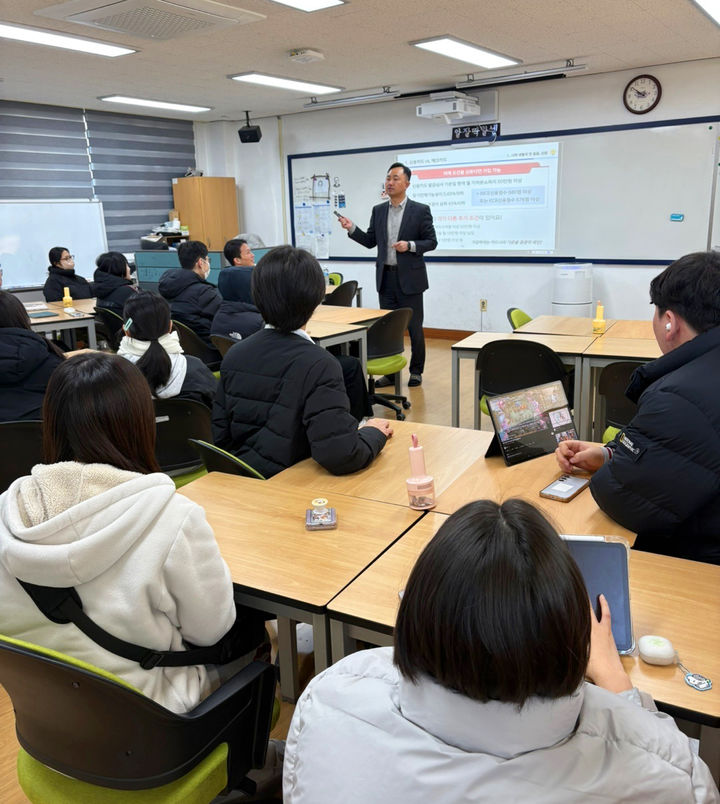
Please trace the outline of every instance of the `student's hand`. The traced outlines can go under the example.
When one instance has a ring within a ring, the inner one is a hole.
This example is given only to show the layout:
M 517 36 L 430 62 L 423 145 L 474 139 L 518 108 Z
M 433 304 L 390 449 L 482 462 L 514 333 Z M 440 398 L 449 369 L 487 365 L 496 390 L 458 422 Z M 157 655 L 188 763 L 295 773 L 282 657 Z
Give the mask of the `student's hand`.
M 373 427 L 379 430 L 388 438 L 392 437 L 393 431 L 390 420 L 378 418 L 368 419 L 365 426 Z
M 346 217 L 340 216 L 338 219 L 342 228 L 349 231 L 354 225 L 352 221 Z
M 569 440 L 560 442 L 555 452 L 557 462 L 563 471 L 569 473 L 575 468 L 587 471 L 594 471 L 601 467 L 605 460 L 605 451 L 601 445 L 581 441 Z
M 392 247 L 398 252 L 407 252 L 409 249 L 409 243 L 406 241 L 398 241 L 394 243 L 393 242 Z
M 591 628 L 590 653 L 586 675 L 595 685 L 616 693 L 631 689 L 633 685 L 624 669 L 618 653 L 612 633 L 610 608 L 603 594 L 599 598 L 602 619 L 598 620 L 591 604 Z

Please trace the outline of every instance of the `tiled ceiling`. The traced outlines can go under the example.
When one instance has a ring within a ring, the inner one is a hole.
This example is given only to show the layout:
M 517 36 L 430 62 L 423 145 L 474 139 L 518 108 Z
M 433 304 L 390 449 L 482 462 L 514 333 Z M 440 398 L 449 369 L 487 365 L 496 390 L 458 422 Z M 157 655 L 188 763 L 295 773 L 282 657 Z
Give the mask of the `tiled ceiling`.
M 720 56 L 720 29 L 690 0 L 444 0 L 359 0 L 310 14 L 265 0 L 227 0 L 225 5 L 265 15 L 265 20 L 160 42 L 97 30 L 75 23 L 48 19 L 33 13 L 51 4 L 40 0 L 1 0 L 0 21 L 40 27 L 138 48 L 137 54 L 111 59 L 0 40 L 0 94 L 8 99 L 138 113 L 136 109 L 102 103 L 97 96 L 112 94 L 130 95 L 213 107 L 195 120 L 240 119 L 248 108 L 253 118 L 300 111 L 309 98 L 298 93 L 250 86 L 227 80 L 229 74 L 256 71 L 344 87 L 348 95 L 388 85 L 401 93 L 449 87 L 479 69 L 409 46 L 409 42 L 446 33 L 521 60 L 526 68 L 572 59 L 588 64 L 588 74 Z M 294 48 L 312 48 L 324 52 L 325 60 L 306 65 L 290 62 L 287 52 Z

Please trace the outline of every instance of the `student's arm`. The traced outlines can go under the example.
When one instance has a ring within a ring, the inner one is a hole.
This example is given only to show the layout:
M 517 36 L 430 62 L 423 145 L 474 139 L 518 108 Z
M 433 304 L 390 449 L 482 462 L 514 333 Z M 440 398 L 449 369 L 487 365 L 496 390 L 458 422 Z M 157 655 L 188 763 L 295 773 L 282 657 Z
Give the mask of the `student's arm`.
M 217 385 L 212 410 L 212 432 L 215 445 L 231 452 L 230 413 L 226 407 L 226 402 L 222 374 L 221 372 L 221 378 Z
M 632 531 L 671 531 L 713 499 L 720 493 L 720 439 L 716 436 L 709 441 L 708 437 L 716 431 L 701 409 L 678 394 L 659 391 L 645 396 L 637 414 L 614 443 L 612 458 L 596 471 L 591 481 L 590 489 L 600 508 L 620 524 Z
M 187 364 L 186 376 L 178 397 L 200 402 L 208 407 L 212 408 L 218 383 L 212 371 L 198 358 L 190 355 L 186 356 Z
M 384 447 L 387 437 L 379 428 L 368 426 L 358 429 L 356 420 L 349 411 L 349 403 L 344 387 L 340 365 L 327 353 L 312 366 L 306 377 L 304 386 L 305 400 L 303 412 L 303 422 L 313 458 L 328 471 L 336 475 L 348 474 L 365 468 Z
M 222 299 L 216 288 L 208 283 L 202 287 L 201 301 L 203 317 L 208 318 L 211 322 L 221 305 Z
M 172 599 L 168 604 L 169 609 L 175 609 L 179 631 L 185 641 L 202 646 L 215 644 L 233 625 L 236 611 L 233 596 L 233 587 L 229 570 L 221 556 L 211 528 L 201 507 L 192 503 L 165 561 L 163 572 L 167 592 Z

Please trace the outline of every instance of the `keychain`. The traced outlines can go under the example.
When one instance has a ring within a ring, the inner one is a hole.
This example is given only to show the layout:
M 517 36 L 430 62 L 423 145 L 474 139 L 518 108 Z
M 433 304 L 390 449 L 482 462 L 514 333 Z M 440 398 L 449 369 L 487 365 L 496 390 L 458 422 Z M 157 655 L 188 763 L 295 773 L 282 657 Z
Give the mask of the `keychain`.
M 689 686 L 699 691 L 706 691 L 712 689 L 712 680 L 698 673 L 692 673 L 682 664 L 676 651 L 675 655 L 676 657 L 678 667 L 685 673 L 684 680 Z

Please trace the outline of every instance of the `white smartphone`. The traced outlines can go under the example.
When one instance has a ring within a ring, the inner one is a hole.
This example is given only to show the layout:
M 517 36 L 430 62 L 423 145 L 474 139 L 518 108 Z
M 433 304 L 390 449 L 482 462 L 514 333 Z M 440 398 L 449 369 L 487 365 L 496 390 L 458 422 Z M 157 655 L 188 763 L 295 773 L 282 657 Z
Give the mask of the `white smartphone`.
M 590 484 L 590 478 L 563 474 L 539 492 L 540 496 L 546 498 L 564 502 L 568 502 L 576 496 L 585 488 Z

